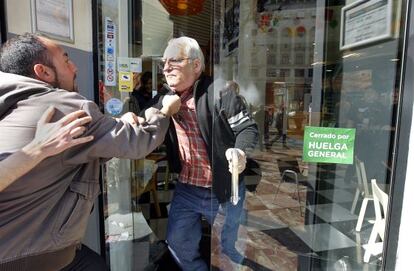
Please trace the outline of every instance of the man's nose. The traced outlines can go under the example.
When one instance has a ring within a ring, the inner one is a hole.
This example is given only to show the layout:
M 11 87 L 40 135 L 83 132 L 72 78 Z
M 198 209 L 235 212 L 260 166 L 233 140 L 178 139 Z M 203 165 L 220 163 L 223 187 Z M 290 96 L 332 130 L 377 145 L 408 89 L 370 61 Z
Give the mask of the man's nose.
M 169 63 L 170 62 L 166 62 L 164 65 L 163 70 L 164 72 L 169 71 L 173 68 L 172 67 Z
M 71 61 L 71 68 L 74 73 L 77 73 L 78 71 L 78 69 L 76 65 Z

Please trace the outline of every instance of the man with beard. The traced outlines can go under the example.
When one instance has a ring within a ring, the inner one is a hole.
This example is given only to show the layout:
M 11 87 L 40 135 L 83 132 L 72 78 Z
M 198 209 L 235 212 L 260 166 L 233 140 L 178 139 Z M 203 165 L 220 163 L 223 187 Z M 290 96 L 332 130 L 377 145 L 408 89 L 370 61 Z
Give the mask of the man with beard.
M 78 110 L 84 110 L 92 119 L 86 127 L 83 136 L 93 136 L 94 140 L 74 147 L 42 161 L 29 172 L 18 179 L 1 192 L 0 203 L 0 230 L 1 234 L 0 253 L 0 270 L 89 270 L 106 270 L 105 264 L 97 254 L 81 244 L 86 228 L 90 211 L 100 191 L 99 184 L 100 164 L 113 157 L 132 159 L 141 159 L 155 149 L 163 140 L 168 126 L 169 116 L 177 112 L 180 105 L 178 97 L 171 95 L 164 97 L 162 109 L 149 108 L 146 112 L 146 123 L 141 125 L 141 120 L 130 114 L 118 119 L 103 115 L 96 104 L 78 94 L 75 80 L 77 72 L 77 68 L 63 48 L 51 40 L 31 34 L 26 34 L 9 40 L 3 45 L 0 56 L 0 155 L 2 159 L 19 150 L 33 140 L 37 122 L 51 104 L 57 109 L 50 122 L 56 122 L 64 116 Z

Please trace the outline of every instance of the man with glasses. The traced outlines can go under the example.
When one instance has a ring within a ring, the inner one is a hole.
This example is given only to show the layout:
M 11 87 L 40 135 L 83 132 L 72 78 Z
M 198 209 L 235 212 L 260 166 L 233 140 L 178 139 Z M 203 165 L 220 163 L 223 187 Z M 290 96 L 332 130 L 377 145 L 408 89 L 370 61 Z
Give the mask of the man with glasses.
M 208 270 L 206 263 L 200 258 L 199 245 L 202 234 L 202 227 L 201 220 L 203 216 L 212 225 L 220 204 L 226 212 L 226 220 L 222 233 L 222 251 L 236 261 L 241 261 L 243 257 L 236 251 L 235 246 L 240 219 L 242 212 L 245 189 L 244 184 L 240 183 L 239 187 L 240 201 L 236 206 L 230 207 L 232 161 L 230 155 L 233 151 L 237 154 L 239 162 L 237 175 L 244 171 L 246 160 L 246 151 L 254 147 L 257 140 L 257 126 L 247 110 L 240 96 L 230 90 L 214 88 L 210 79 L 202 73 L 205 67 L 203 54 L 196 40 L 188 37 L 182 37 L 170 40 L 165 50 L 161 64 L 167 83 L 163 90 L 170 94 L 174 93 L 181 97 L 181 108 L 172 118 L 169 132 L 166 141 L 171 171 L 180 173 L 169 213 L 167 240 L 170 249 L 177 262 L 183 270 Z M 157 104 L 157 99 L 164 97 L 161 95 L 152 102 Z

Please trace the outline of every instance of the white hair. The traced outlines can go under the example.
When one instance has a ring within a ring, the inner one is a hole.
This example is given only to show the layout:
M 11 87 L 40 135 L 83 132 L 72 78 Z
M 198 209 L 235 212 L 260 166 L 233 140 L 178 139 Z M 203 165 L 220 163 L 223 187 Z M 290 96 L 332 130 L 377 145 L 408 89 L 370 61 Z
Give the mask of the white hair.
M 201 64 L 201 70 L 204 71 L 205 69 L 205 61 L 203 53 L 198 43 L 195 39 L 189 37 L 183 36 L 182 37 L 176 38 L 171 39 L 168 43 L 167 47 L 174 46 L 181 47 L 183 48 L 185 53 L 189 58 L 194 59 L 199 59 Z

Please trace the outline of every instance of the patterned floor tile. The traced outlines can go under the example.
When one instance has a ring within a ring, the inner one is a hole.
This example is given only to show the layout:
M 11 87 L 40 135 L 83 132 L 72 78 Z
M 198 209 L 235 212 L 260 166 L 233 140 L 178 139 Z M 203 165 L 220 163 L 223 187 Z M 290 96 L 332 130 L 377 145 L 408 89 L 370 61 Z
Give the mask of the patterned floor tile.
M 307 225 L 297 226 L 290 229 L 309 247 L 314 251 L 324 251 L 336 249 L 341 248 L 351 247 L 355 247 L 356 243 L 345 235 L 339 231 L 335 228 L 328 224 L 315 224 L 311 225 Z

